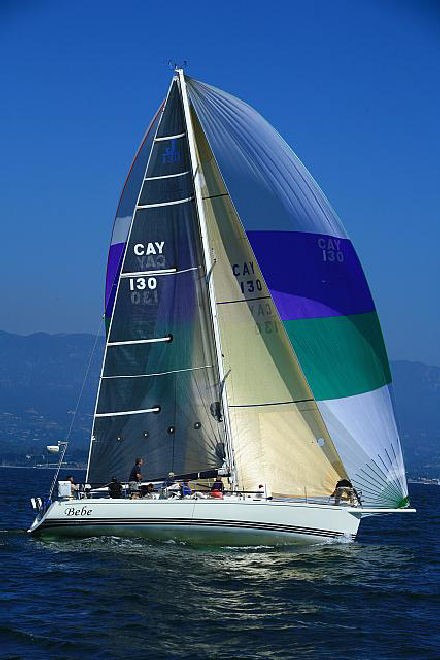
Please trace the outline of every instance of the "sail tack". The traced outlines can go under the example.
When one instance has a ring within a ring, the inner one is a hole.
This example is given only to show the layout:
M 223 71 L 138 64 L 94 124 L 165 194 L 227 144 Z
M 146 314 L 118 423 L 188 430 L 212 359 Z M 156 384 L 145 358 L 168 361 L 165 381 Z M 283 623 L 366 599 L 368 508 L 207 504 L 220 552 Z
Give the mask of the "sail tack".
M 365 503 L 382 506 L 399 506 L 407 500 L 407 488 L 400 445 L 391 402 L 391 375 L 377 313 L 360 262 L 340 220 L 310 174 L 275 130 L 255 111 L 237 98 L 203 83 L 188 79 L 189 94 L 194 110 L 211 147 L 235 207 L 245 227 L 247 236 L 298 360 L 316 399 L 327 428 L 351 480 L 362 493 Z

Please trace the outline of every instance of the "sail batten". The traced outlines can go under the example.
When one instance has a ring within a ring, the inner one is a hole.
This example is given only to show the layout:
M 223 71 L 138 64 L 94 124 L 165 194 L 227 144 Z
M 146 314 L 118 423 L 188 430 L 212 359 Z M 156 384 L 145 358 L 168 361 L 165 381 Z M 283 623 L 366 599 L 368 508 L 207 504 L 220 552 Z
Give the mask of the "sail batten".
M 266 296 L 261 296 L 254 298 L 249 298 L 238 300 L 221 301 L 217 301 L 217 305 L 230 305 L 240 303 L 245 303 L 254 302 L 260 300 L 266 300 L 271 299 L 271 295 L 264 295 Z
M 186 133 L 184 132 L 177 135 L 173 135 L 157 137 L 154 140 L 154 142 L 159 142 L 163 141 L 179 139 L 185 137 Z
M 187 203 L 192 201 L 194 197 L 187 197 L 183 199 L 179 199 L 167 202 L 153 204 L 141 205 L 137 206 L 137 209 L 145 209 L 162 207 L 175 205 Z
M 184 172 L 173 174 L 160 176 L 146 177 L 145 177 L 144 181 L 153 181 L 167 179 L 181 177 L 191 173 L 188 170 Z
M 130 341 L 110 342 L 109 341 L 108 346 L 118 346 L 137 345 L 150 343 L 161 342 L 170 342 L 173 338 L 169 335 L 165 337 L 137 340 Z
M 103 417 L 111 417 L 125 415 L 135 415 L 147 413 L 156 413 L 160 412 L 160 407 L 154 407 L 154 408 L 138 410 L 129 410 L 114 412 L 100 413 L 96 413 L 94 416 L 98 418 Z
M 132 272 L 121 273 L 121 278 L 123 278 L 147 275 L 153 276 L 154 275 L 169 275 L 184 271 L 178 271 L 178 268 L 172 268 L 170 269 L 156 270 L 152 270 Z M 185 273 L 189 270 L 195 270 L 196 268 L 191 269 L 186 269 Z

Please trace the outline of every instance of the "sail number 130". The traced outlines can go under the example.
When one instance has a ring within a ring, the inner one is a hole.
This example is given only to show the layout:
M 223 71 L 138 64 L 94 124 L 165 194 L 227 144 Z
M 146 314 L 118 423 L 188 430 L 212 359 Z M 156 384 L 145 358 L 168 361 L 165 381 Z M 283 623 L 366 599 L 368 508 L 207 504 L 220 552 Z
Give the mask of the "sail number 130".
M 157 285 L 157 279 L 154 277 L 144 278 L 143 276 L 138 278 L 129 278 L 129 285 L 130 291 L 139 290 L 143 290 L 148 289 L 152 290 L 156 289 Z

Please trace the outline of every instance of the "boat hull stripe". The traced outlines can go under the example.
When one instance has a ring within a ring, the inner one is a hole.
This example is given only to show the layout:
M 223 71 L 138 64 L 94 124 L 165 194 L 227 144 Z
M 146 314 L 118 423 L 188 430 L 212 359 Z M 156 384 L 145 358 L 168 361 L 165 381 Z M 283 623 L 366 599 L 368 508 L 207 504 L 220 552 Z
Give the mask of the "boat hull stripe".
M 166 525 L 220 527 L 218 528 L 231 527 L 241 529 L 279 533 L 286 533 L 321 537 L 326 538 L 343 538 L 347 536 L 354 540 L 355 534 L 346 534 L 340 532 L 309 527 L 291 525 L 259 522 L 254 523 L 245 521 L 206 519 L 158 518 L 95 518 L 97 519 L 65 520 L 50 520 L 44 521 L 38 529 L 39 532 L 44 529 L 65 527 L 116 526 L 168 526 Z

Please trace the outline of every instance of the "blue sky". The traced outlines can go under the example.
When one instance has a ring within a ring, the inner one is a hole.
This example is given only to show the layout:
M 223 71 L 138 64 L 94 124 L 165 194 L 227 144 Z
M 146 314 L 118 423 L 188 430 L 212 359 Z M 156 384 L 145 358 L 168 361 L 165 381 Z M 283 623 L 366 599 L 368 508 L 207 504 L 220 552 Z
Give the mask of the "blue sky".
M 133 155 L 151 117 L 165 93 L 171 76 L 167 60 L 189 61 L 188 74 L 238 95 L 259 110 L 280 132 L 315 177 L 343 221 L 360 255 L 378 308 L 391 359 L 419 360 L 440 366 L 439 223 L 440 191 L 440 10 L 437 3 L 426 0 L 317 0 L 265 3 L 225 0 L 221 3 L 122 1 L 3 0 L 0 5 L 0 49 L 2 95 L 0 131 L 2 170 L 2 244 L 0 329 L 27 335 L 34 332 L 95 332 L 102 314 L 106 258 L 117 200 Z

